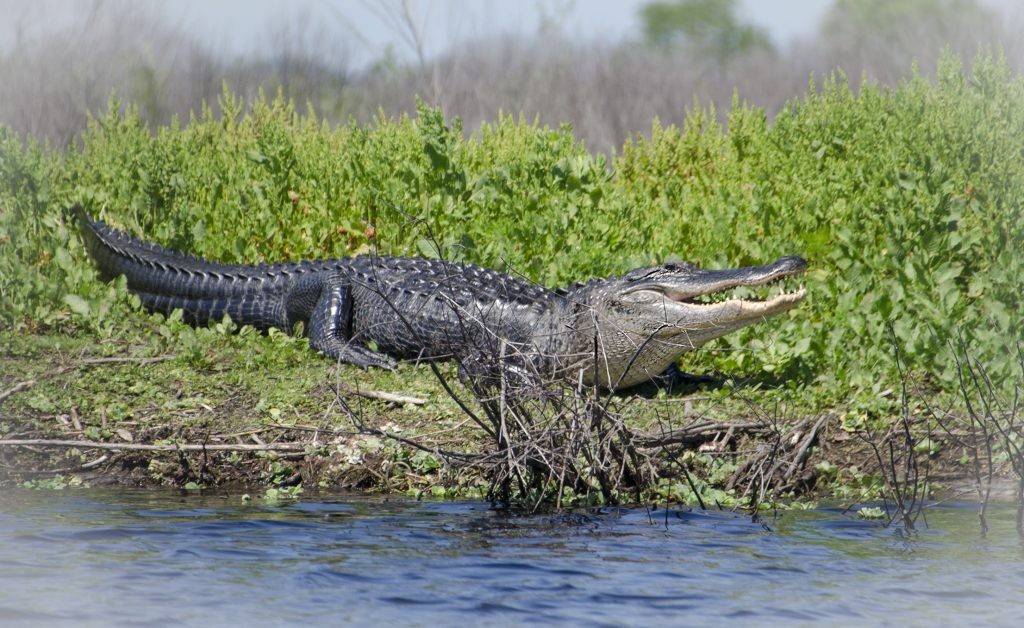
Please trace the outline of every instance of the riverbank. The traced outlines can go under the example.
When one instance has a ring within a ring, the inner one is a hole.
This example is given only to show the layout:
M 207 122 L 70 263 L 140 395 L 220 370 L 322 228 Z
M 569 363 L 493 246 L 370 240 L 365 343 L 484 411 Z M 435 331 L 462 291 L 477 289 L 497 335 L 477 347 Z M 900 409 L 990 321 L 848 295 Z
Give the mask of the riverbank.
M 728 113 L 695 107 L 681 128 L 654 125 L 610 157 L 589 152 L 567 125 L 553 129 L 505 115 L 468 136 L 460 121 L 422 103 L 414 116 L 330 128 L 281 97 L 244 102 L 226 90 L 217 108 L 179 125 L 151 130 L 136 109 L 114 100 L 73 147 L 61 152 L 0 130 L 0 377 L 4 474 L 13 482 L 27 481 L 26 469 L 196 488 L 240 481 L 284 491 L 300 484 L 481 495 L 556 505 L 656 501 L 753 504 L 822 492 L 918 501 L 929 479 L 967 475 L 980 485 L 1009 466 L 1024 476 L 1019 399 L 1024 361 L 1019 349 L 1022 282 L 1020 199 L 1024 193 L 1024 162 L 1019 160 L 1024 82 L 1003 60 L 982 53 L 969 66 L 945 54 L 935 82 L 919 75 L 890 91 L 866 83 L 853 88 L 838 74 L 816 85 L 772 119 L 738 99 Z M 709 269 L 736 268 L 796 254 L 808 260 L 805 301 L 785 314 L 738 330 L 685 355 L 681 368 L 700 374 L 725 374 L 712 384 L 665 392 L 652 387 L 611 396 L 562 384 L 508 391 L 501 376 L 468 391 L 451 365 L 404 364 L 393 374 L 336 367 L 310 351 L 307 340 L 237 328 L 228 321 L 193 330 L 177 314 L 148 315 L 123 278 L 103 282 L 63 212 L 77 203 L 116 229 L 167 248 L 226 264 L 276 263 L 370 254 L 416 256 L 477 264 L 553 289 L 681 258 Z M 366 390 L 420 399 L 423 403 L 361 395 Z
M 90 336 L 20 335 L 0 331 L 3 366 L 0 370 L 0 485 L 59 486 L 63 484 L 169 486 L 192 489 L 237 486 L 276 497 L 296 496 L 305 489 L 372 491 L 449 498 L 485 498 L 492 489 L 494 442 L 442 388 L 435 373 L 426 365 L 403 364 L 396 372 L 366 372 L 347 366 L 334 366 L 307 349 L 305 340 L 277 335 L 219 333 L 214 329 L 197 331 L 205 343 L 131 345 L 111 339 L 99 343 Z M 663 502 L 738 506 L 781 499 L 806 500 L 826 496 L 867 502 L 893 489 L 875 451 L 900 435 L 859 430 L 843 408 L 809 414 L 801 408 L 798 396 L 787 406 L 779 390 L 725 379 L 718 383 L 668 393 L 650 386 L 611 399 L 652 474 L 642 487 L 624 485 L 615 495 L 624 502 Z M 971 460 L 949 437 L 921 432 L 913 445 L 919 484 L 934 492 L 946 485 L 958 492 L 974 491 Z M 608 496 L 576 486 L 562 495 L 566 505 L 605 502 Z M 449 364 L 439 370 L 457 396 L 470 397 Z
M 228 334 L 212 338 L 194 354 L 165 352 L 165 348 L 73 337 L 0 334 L 4 363 L 0 373 L 0 413 L 4 441 L 24 441 L 24 446 L 0 445 L 4 468 L 0 482 L 17 483 L 56 475 L 77 476 L 88 482 L 140 485 L 205 486 L 236 484 L 273 487 L 328 486 L 381 491 L 432 487 L 423 473 L 436 469 L 439 463 L 411 453 L 384 435 L 415 433 L 424 446 L 472 447 L 474 436 L 457 414 L 457 408 L 437 395 L 417 368 L 404 368 L 396 373 L 366 373 L 330 365 L 303 346 L 301 352 L 291 347 L 297 341 L 284 335 Z M 382 395 L 377 388 L 403 391 L 397 396 Z

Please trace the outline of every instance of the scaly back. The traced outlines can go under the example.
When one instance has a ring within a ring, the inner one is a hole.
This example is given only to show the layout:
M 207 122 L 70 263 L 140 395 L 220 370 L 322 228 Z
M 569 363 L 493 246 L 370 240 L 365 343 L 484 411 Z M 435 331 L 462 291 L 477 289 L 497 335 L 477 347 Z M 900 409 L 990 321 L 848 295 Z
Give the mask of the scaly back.
M 489 304 L 499 300 L 544 308 L 554 293 L 520 278 L 468 264 L 409 257 L 369 256 L 275 264 L 233 265 L 214 263 L 133 238 L 99 221 L 93 221 L 81 206 L 77 205 L 72 209 L 87 248 L 105 279 L 111 279 L 122 274 L 126 276 L 129 288 L 136 293 L 173 296 L 188 299 L 212 299 L 270 292 L 281 292 L 301 277 L 316 273 L 343 273 L 353 284 L 374 287 L 390 300 L 412 294 L 443 296 L 464 308 L 475 301 Z

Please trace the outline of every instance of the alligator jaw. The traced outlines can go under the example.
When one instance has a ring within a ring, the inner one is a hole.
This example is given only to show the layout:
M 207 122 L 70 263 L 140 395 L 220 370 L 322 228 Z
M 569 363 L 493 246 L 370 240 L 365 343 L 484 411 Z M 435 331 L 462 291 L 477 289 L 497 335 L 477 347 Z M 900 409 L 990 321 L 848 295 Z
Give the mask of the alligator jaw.
M 760 298 L 753 296 L 727 296 L 736 289 L 765 287 L 802 274 L 808 265 L 800 257 L 784 257 L 771 264 L 724 270 L 705 270 L 686 264 L 669 264 L 639 271 L 625 277 L 627 285 L 623 287 L 620 302 L 629 313 L 635 324 L 633 332 L 661 337 L 683 336 L 680 341 L 692 348 L 734 330 L 788 310 L 803 300 L 807 291 L 801 286 L 795 290 Z
M 673 303 L 673 309 L 678 306 L 684 309 L 687 314 L 695 315 L 701 319 L 708 317 L 722 321 L 747 321 L 771 316 L 792 308 L 806 296 L 806 290 L 801 284 L 797 290 L 784 292 L 764 298 L 753 297 L 719 298 L 738 288 L 768 286 L 782 282 L 787 278 L 802 275 L 807 265 L 801 258 L 783 258 L 771 265 L 733 271 L 700 271 L 709 275 L 705 279 L 715 278 L 704 283 L 703 290 L 682 290 L 670 285 L 663 292 L 664 299 Z
M 732 298 L 721 301 L 703 303 L 692 298 L 678 299 L 667 293 L 665 298 L 671 301 L 681 311 L 679 325 L 691 329 L 695 323 L 702 323 L 718 326 L 757 320 L 778 314 L 795 306 L 806 297 L 806 289 L 801 285 L 796 291 L 786 292 L 763 299 Z
M 576 344 L 567 352 L 578 358 L 565 362 L 564 371 L 579 374 L 585 384 L 597 384 L 610 389 L 626 388 L 661 374 L 685 352 L 699 347 L 711 340 L 791 309 L 807 296 L 804 287 L 761 299 L 729 294 L 733 289 L 754 288 L 764 292 L 768 285 L 802 274 L 808 266 L 800 257 L 783 257 L 772 264 L 720 270 L 705 270 L 684 262 L 636 269 L 620 277 L 592 282 L 570 293 L 570 302 L 588 303 L 576 325 Z M 594 364 L 595 346 L 585 341 L 597 337 L 596 351 L 601 357 Z

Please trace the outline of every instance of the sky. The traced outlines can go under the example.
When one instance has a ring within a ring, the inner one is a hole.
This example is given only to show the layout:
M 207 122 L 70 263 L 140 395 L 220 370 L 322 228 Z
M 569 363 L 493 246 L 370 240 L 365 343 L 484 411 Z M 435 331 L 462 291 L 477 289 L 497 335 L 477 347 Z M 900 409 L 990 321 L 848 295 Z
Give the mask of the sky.
M 232 56 L 257 56 L 269 38 L 287 25 L 298 26 L 297 33 L 315 32 L 347 51 L 349 63 L 358 68 L 380 58 L 388 46 L 399 59 L 409 60 L 415 58 L 415 48 L 396 19 L 401 0 L 178 0 L 174 3 L 157 0 L 137 0 L 136 5 L 145 7 L 175 26 L 180 26 L 210 48 Z M 409 0 L 423 36 L 423 49 L 429 59 L 463 39 L 508 33 L 537 35 L 545 22 L 553 24 L 562 35 L 581 40 L 617 41 L 638 35 L 637 10 L 649 0 L 527 0 L 523 1 L 471 0 Z M 72 23 L 103 0 L 0 0 L 0 50 L 17 42 L 17 30 L 30 34 Z M 833 0 L 740 0 L 741 17 L 765 28 L 777 44 L 784 45 L 796 38 L 812 34 Z M 1007 12 L 1021 11 L 1020 0 L 980 0 L 982 4 Z
M 648 0 L 530 0 L 520 2 L 468 0 L 415 0 L 411 3 L 422 32 L 427 56 L 436 56 L 461 39 L 500 34 L 537 34 L 545 22 L 557 24 L 556 30 L 571 38 L 583 40 L 600 39 L 615 41 L 639 35 L 637 12 Z M 394 10 L 389 14 L 382 6 L 398 7 L 400 2 L 375 2 L 368 0 L 337 0 L 330 2 L 298 0 L 285 4 L 267 0 L 215 0 L 211 2 L 178 2 L 175 9 L 165 8 L 179 19 L 205 33 L 204 38 L 226 51 L 241 54 L 251 54 L 254 38 L 273 29 L 275 22 L 307 16 L 327 30 L 349 39 L 356 61 L 373 61 L 389 44 L 400 57 L 412 58 L 414 49 L 395 22 Z M 830 0 L 741 0 L 742 14 L 746 19 L 765 27 L 777 42 L 784 43 L 795 37 L 813 32 L 829 4 Z

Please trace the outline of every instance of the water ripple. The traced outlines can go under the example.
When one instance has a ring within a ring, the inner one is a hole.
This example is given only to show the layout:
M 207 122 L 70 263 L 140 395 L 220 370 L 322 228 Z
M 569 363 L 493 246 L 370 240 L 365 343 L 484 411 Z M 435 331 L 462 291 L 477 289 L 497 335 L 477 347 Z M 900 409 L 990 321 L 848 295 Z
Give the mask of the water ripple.
M 765 526 L 733 514 L 692 510 L 609 510 L 527 518 L 494 511 L 480 503 L 422 503 L 334 497 L 279 506 L 245 503 L 236 497 L 185 495 L 175 492 L 90 489 L 71 493 L 12 491 L 0 497 L 0 625 L 232 625 L 244 616 L 247 627 L 288 623 L 400 623 L 404 626 L 469 623 L 510 624 L 526 621 L 585 625 L 694 624 L 730 619 L 746 623 L 999 623 L 1024 614 L 1024 572 L 1011 509 L 996 507 L 989 513 L 992 530 L 986 539 L 979 538 L 974 508 L 952 505 L 929 511 L 930 528 L 908 536 L 834 508 L 785 515 Z

